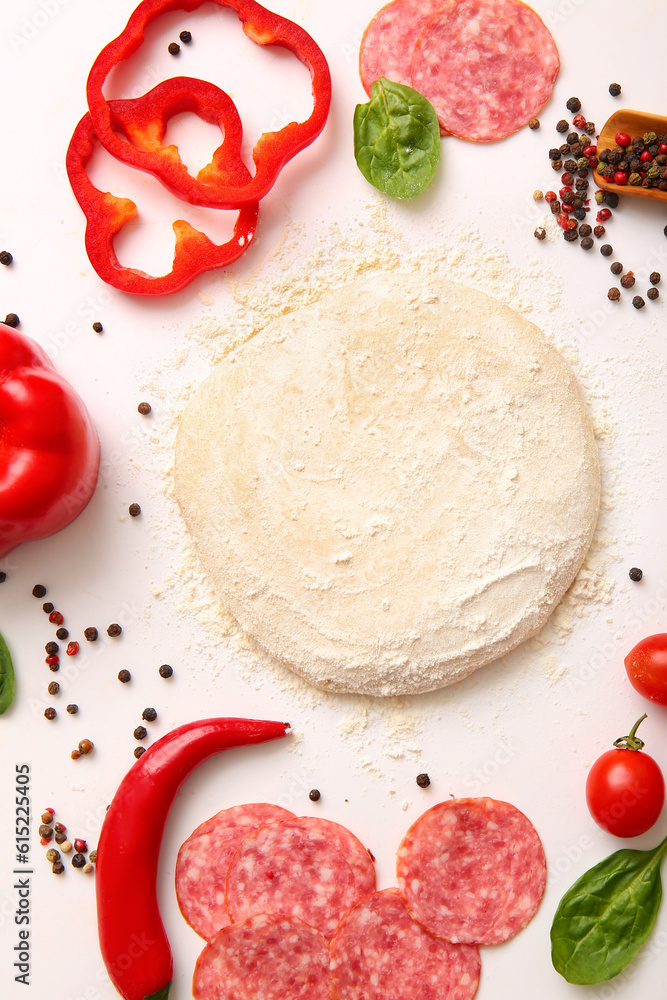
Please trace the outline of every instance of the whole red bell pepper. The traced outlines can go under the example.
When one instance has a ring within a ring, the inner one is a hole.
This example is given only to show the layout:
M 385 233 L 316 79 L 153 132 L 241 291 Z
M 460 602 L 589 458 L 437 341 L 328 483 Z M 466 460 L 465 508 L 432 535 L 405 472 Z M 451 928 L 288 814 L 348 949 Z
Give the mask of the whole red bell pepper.
M 133 765 L 122 781 L 106 813 L 97 851 L 96 892 L 100 948 L 107 971 L 114 985 L 124 1000 L 167 1000 L 173 973 L 172 954 L 158 908 L 156 882 L 161 838 L 170 807 L 181 784 L 200 763 L 227 749 L 265 742 L 284 737 L 291 732 L 289 723 L 235 718 L 213 718 L 182 725 L 154 743 Z
M 258 206 L 256 202 L 242 206 L 239 210 L 231 238 L 223 244 L 215 244 L 205 235 L 180 218 L 174 222 L 175 246 L 172 270 L 165 275 L 153 276 L 139 270 L 121 265 L 114 250 L 114 239 L 122 227 L 137 216 L 137 208 L 133 201 L 100 191 L 88 177 L 87 166 L 93 154 L 97 140 L 90 115 L 86 114 L 76 127 L 67 151 L 66 166 L 72 190 L 86 218 L 85 246 L 90 262 L 99 276 L 110 285 L 124 292 L 151 295 L 167 294 L 181 289 L 199 274 L 222 267 L 238 259 L 252 241 L 257 226 Z M 245 183 L 251 176 L 241 158 L 242 128 L 237 109 L 229 96 L 211 83 L 183 77 L 165 80 L 140 98 L 109 102 L 111 121 L 120 134 L 139 136 L 145 144 L 160 143 L 166 129 L 168 118 L 183 111 L 198 113 L 207 108 L 205 119 L 220 126 L 225 138 L 216 154 L 221 160 L 221 169 L 230 183 Z M 177 154 L 176 147 L 165 147 Z
M 45 351 L 36 343 L 13 328 L 0 323 L 0 558 L 22 543 L 51 535 L 71 523 L 84 509 L 94 492 L 98 475 L 100 448 L 96 431 L 84 403 L 69 383 L 57 373 Z
M 182 162 L 176 146 L 162 147 L 160 142 L 136 143 L 129 124 L 126 134 L 130 141 L 125 141 L 114 128 L 112 102 L 107 102 L 102 92 L 105 81 L 113 67 L 133 54 L 142 45 L 147 27 L 164 13 L 177 10 L 192 11 L 202 6 L 205 0 L 143 0 L 132 14 L 123 32 L 100 52 L 90 71 L 87 83 L 87 99 L 94 130 L 102 145 L 120 161 L 153 174 L 166 186 L 192 204 L 209 207 L 232 208 L 260 200 L 271 188 L 284 164 L 317 137 L 326 123 L 331 101 L 331 78 L 326 58 L 311 36 L 297 24 L 266 9 L 254 0 L 211 0 L 218 6 L 236 10 L 246 35 L 260 45 L 276 45 L 293 53 L 311 72 L 313 109 L 306 121 L 289 123 L 276 131 L 262 133 L 254 148 L 255 174 L 242 181 L 230 179 L 225 168 L 225 157 L 217 150 L 211 163 L 193 177 Z M 211 122 L 207 114 L 200 111 L 200 116 Z

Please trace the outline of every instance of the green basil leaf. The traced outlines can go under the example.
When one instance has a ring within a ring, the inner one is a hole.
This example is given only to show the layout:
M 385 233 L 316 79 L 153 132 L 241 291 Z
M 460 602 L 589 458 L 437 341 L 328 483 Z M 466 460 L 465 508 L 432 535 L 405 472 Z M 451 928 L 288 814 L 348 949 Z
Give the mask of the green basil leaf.
M 667 838 L 651 851 L 624 849 L 615 853 L 587 872 L 569 889 L 558 906 L 551 929 L 552 960 L 554 967 L 568 982 L 578 984 L 596 984 L 613 978 L 629 964 L 647 939 L 653 927 L 661 901 L 662 892 L 660 865 L 667 846 Z
M 14 691 L 14 673 L 12 661 L 9 651 L 1 634 L 0 636 L 0 714 L 4 713 L 11 703 L 13 699 Z
M 169 990 L 170 990 L 171 982 L 168 983 L 152 994 L 148 997 L 144 998 L 144 1000 L 168 1000 Z
M 381 77 L 372 83 L 370 103 L 356 106 L 354 117 L 354 151 L 359 168 L 368 181 L 380 190 L 392 196 L 405 199 L 415 196 L 426 188 L 434 176 L 440 157 L 441 142 L 439 125 L 435 111 L 428 100 L 412 88 Z

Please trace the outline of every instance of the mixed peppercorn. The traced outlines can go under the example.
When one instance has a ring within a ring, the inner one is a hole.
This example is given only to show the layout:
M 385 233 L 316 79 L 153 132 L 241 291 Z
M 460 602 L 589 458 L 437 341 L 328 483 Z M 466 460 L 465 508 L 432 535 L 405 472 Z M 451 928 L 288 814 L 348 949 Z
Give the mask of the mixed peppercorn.
M 75 838 L 72 844 L 67 837 L 67 828 L 59 822 L 55 822 L 55 811 L 48 806 L 40 816 L 41 824 L 39 828 L 40 842 L 41 846 L 48 846 L 53 838 L 59 849 L 49 847 L 45 855 L 47 861 L 51 864 L 53 873 L 59 875 L 65 871 L 61 855 L 67 855 L 74 851 L 71 861 L 72 867 L 83 870 L 86 875 L 93 871 L 93 866 L 97 856 L 96 851 L 91 851 L 87 860 L 88 847 L 85 839 Z
M 626 133 L 619 132 L 615 136 L 616 145 L 612 148 L 606 148 L 600 151 L 595 173 L 620 186 L 640 186 L 644 188 L 653 188 L 667 192 L 667 133 L 658 135 L 654 132 L 647 132 L 642 136 L 632 137 Z

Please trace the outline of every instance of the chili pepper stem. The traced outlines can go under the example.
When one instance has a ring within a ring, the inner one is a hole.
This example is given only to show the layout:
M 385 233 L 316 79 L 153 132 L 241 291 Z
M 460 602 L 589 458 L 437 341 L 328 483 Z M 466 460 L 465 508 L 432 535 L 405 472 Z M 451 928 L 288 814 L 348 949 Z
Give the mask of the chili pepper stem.
M 636 732 L 640 724 L 647 718 L 647 714 L 645 712 L 637 721 L 633 726 L 628 736 L 620 738 L 614 741 L 614 747 L 623 748 L 633 750 L 641 750 L 646 744 L 638 737 L 636 737 Z

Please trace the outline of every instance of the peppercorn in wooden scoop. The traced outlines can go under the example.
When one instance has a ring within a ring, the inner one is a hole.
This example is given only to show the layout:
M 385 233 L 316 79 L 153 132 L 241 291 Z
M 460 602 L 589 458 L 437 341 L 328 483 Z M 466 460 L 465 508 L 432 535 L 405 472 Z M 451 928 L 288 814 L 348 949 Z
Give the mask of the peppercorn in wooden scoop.
M 667 117 L 628 109 L 621 109 L 614 113 L 605 124 L 598 138 L 598 158 L 603 157 L 595 171 L 595 181 L 603 190 L 621 195 L 639 196 L 667 203 L 667 190 L 661 190 L 660 185 L 667 186 Z M 619 146 L 625 151 L 620 157 L 604 162 L 604 151 L 614 151 Z M 606 176 L 599 174 L 599 168 L 603 168 Z

